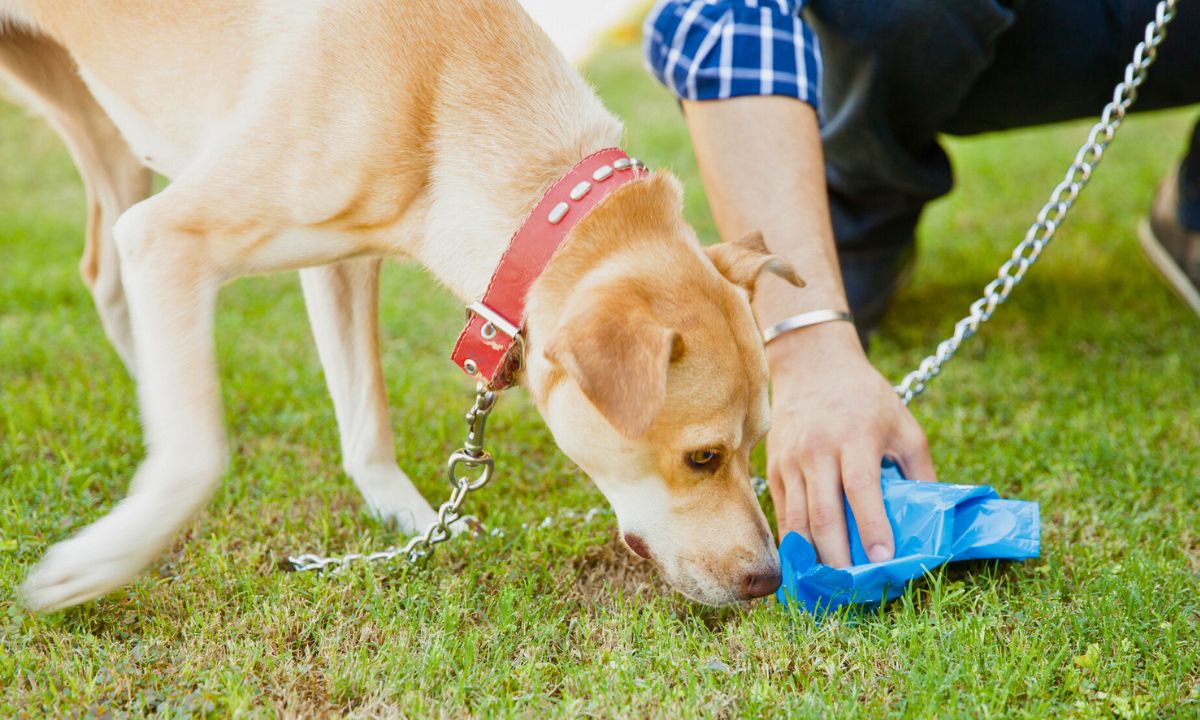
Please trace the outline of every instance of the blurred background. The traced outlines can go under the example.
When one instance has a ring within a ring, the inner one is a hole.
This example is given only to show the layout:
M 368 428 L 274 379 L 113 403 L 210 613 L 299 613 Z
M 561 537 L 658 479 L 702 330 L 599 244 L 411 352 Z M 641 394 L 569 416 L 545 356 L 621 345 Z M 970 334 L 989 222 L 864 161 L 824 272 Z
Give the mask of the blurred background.
M 577 63 L 585 59 L 589 53 L 595 49 L 602 34 L 611 28 L 630 22 L 630 18 L 643 13 L 652 4 L 646 0 L 604 0 L 600 2 L 586 2 L 578 0 L 520 0 L 522 4 L 533 18 L 543 27 L 568 58 Z

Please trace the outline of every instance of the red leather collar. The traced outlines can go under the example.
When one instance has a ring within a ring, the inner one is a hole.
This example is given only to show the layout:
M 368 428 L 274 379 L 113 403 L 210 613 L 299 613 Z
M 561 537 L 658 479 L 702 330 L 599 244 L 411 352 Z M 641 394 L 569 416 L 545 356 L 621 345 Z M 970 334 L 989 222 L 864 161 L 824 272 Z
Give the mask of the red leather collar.
M 644 166 L 618 148 L 607 148 L 584 158 L 549 189 L 511 239 L 482 299 L 468 307 L 468 322 L 455 345 L 450 358 L 468 374 L 481 380 L 493 391 L 510 386 L 521 361 L 527 295 L 571 230 L 594 208 L 616 189 L 649 173 Z

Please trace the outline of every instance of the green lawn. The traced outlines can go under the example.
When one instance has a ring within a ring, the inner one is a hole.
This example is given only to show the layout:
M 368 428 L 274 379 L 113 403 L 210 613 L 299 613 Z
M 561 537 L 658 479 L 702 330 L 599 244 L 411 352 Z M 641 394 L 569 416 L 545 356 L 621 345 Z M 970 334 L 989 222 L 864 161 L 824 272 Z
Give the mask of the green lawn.
M 1042 502 L 1043 558 L 1020 565 L 984 563 L 937 573 L 881 612 L 815 622 L 770 602 L 716 611 L 682 600 L 617 545 L 612 517 L 572 518 L 566 513 L 602 504 L 601 496 L 557 450 L 530 402 L 519 390 L 504 397 L 490 429 L 500 468 L 495 485 L 471 498 L 469 509 L 506 535 L 454 543 L 424 572 L 378 569 L 326 579 L 279 570 L 289 551 L 379 549 L 402 539 L 366 515 L 352 483 L 341 472 L 333 417 L 294 274 L 239 282 L 223 292 L 218 332 L 226 411 L 235 450 L 232 471 L 207 512 L 153 569 L 124 589 L 77 609 L 47 617 L 30 616 L 15 604 L 16 585 L 49 545 L 103 514 L 121 495 L 141 453 L 134 387 L 107 344 L 76 270 L 85 220 L 82 187 L 61 145 L 44 124 L 5 104 L 0 114 L 0 534 L 0 714 L 296 715 L 645 717 L 802 715 L 1081 716 L 1200 715 L 1200 324 L 1165 290 L 1136 249 L 1133 226 L 1182 144 L 1194 111 L 1140 117 L 1129 123 L 1056 245 L 1011 301 L 915 406 L 932 442 L 942 480 L 996 485 L 1003 494 Z M 952 143 L 960 189 L 930 212 L 922 229 L 922 265 L 873 351 L 880 368 L 897 379 L 950 330 L 1057 181 L 1085 132 L 1079 124 Z M 470 385 L 446 358 L 462 308 L 418 269 L 393 265 L 386 272 L 382 315 L 385 361 L 402 465 L 435 503 L 444 499 L 443 457 L 459 443 Z M 688 184 L 689 215 L 706 238 L 715 236 L 680 116 L 672 100 L 643 74 L 636 47 L 618 43 L 593 61 L 589 77 L 629 126 L 629 147 L 655 167 L 672 167 Z M 552 529 L 535 529 L 547 515 L 560 520 Z

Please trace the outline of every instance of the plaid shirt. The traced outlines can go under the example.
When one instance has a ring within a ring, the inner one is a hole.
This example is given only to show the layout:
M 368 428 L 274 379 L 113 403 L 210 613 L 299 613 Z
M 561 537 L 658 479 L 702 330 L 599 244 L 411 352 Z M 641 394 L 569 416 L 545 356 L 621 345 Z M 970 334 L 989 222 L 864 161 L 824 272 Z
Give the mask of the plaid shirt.
M 644 30 L 645 59 L 649 70 L 681 99 L 712 100 L 748 95 L 781 95 L 795 97 L 817 108 L 819 103 L 821 72 L 820 48 L 815 34 L 798 14 L 809 0 L 659 0 L 645 21 Z

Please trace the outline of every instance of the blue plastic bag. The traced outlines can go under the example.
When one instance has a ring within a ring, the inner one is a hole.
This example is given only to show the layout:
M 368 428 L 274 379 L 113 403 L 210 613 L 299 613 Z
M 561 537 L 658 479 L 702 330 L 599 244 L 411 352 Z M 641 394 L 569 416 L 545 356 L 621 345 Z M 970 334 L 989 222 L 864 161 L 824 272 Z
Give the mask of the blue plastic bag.
M 789 532 L 779 547 L 783 579 L 776 598 L 783 604 L 794 603 L 817 615 L 846 605 L 875 605 L 899 597 L 909 581 L 946 562 L 988 558 L 1020 560 L 1040 555 L 1040 514 L 1037 502 L 1001 499 L 993 488 L 906 480 L 894 464 L 884 463 L 881 480 L 884 504 L 895 537 L 896 549 L 894 560 L 871 564 L 864 549 L 848 502 L 846 508 L 852 566 L 841 570 L 817 563 L 814 547 L 800 535 Z

